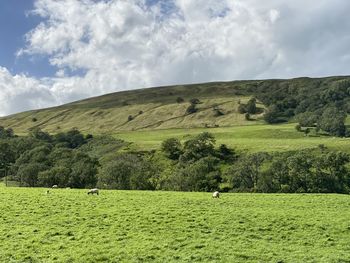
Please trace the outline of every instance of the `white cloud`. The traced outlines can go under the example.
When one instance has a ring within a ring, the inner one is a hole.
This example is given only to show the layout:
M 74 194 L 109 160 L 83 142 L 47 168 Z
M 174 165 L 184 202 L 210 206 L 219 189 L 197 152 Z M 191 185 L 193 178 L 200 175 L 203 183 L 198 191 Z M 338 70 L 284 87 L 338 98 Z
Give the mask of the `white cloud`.
M 28 45 L 20 53 L 34 56 L 38 54 L 49 56 L 51 64 L 58 67 L 56 78 L 37 80 L 26 78 L 37 84 L 35 90 L 42 89 L 52 95 L 51 103 L 61 103 L 80 98 L 121 90 L 169 84 L 241 79 L 304 76 L 336 75 L 349 73 L 350 57 L 348 50 L 350 39 L 348 34 L 350 25 L 347 13 L 350 8 L 350 2 L 346 0 L 319 0 L 316 5 L 314 0 L 281 1 L 277 0 L 162 0 L 152 6 L 147 6 L 144 0 L 113 0 L 107 1 L 85 0 L 36 0 L 33 13 L 42 17 L 43 22 L 26 35 Z M 85 70 L 86 74 L 80 77 L 67 77 L 67 72 L 77 69 Z M 0 108 L 2 112 L 12 112 L 13 108 L 4 109 Z M 35 107 L 42 107 L 40 98 Z M 34 89 L 30 84 L 27 89 Z M 27 108 L 33 107 L 31 103 Z
M 11 113 L 38 107 L 46 107 L 56 103 L 56 99 L 48 87 L 37 80 L 23 75 L 17 75 L 13 76 L 6 68 L 0 67 L 0 116 Z

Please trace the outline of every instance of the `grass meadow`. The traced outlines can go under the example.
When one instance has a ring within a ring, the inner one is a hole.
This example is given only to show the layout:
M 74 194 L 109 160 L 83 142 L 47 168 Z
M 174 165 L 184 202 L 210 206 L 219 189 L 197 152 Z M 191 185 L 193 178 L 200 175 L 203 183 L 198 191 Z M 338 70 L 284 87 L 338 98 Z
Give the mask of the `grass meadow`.
M 350 152 L 350 138 L 346 138 L 332 137 L 323 135 L 317 136 L 313 132 L 306 136 L 301 132 L 295 130 L 295 123 L 284 124 L 280 125 L 259 124 L 254 125 L 229 127 L 209 128 L 175 129 L 144 131 L 132 131 L 116 133 L 113 135 L 116 137 L 132 143 L 129 147 L 139 150 L 159 149 L 161 144 L 165 139 L 173 137 L 178 138 L 183 141 L 187 140 L 192 136 L 204 132 L 209 132 L 214 135 L 218 145 L 223 144 L 242 150 L 247 150 L 251 152 L 268 151 L 266 152 L 279 151 L 285 151 L 309 148 L 317 148 L 319 144 L 323 144 L 331 150 L 338 150 Z
M 350 262 L 350 195 L 254 194 L 223 194 L 220 199 L 212 199 L 210 193 L 156 192 L 128 191 L 102 191 L 99 196 L 88 196 L 86 190 L 64 189 L 50 189 L 49 195 L 44 188 L 8 188 L 0 186 L 0 262 L 294 262 Z

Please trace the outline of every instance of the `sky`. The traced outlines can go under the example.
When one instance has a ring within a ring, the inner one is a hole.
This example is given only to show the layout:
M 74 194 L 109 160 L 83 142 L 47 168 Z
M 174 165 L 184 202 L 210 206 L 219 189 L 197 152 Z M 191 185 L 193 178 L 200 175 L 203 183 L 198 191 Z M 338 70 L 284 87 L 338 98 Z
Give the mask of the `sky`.
M 0 117 L 22 111 L 58 105 L 85 98 L 118 91 L 165 85 L 248 79 L 307 77 L 319 77 L 335 75 L 350 75 L 350 1 L 343 0 L 158 0 L 0 0 Z

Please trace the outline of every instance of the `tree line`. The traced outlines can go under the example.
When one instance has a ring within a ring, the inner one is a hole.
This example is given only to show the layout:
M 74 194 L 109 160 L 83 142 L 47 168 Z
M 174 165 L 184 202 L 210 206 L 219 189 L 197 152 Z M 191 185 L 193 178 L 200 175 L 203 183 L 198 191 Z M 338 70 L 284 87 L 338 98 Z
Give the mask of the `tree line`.
M 265 152 L 251 153 L 239 152 L 224 145 L 217 146 L 215 138 L 212 134 L 205 132 L 184 141 L 172 137 L 162 142 L 160 151 L 143 151 L 133 152 L 128 149 L 128 143 L 110 136 L 100 136 L 84 135 L 76 129 L 53 135 L 37 129 L 32 130 L 28 136 L 17 137 L 12 131 L 0 127 L 0 170 L 8 170 L 10 179 L 18 182 L 21 186 L 36 187 L 50 187 L 56 184 L 60 187 L 87 188 L 95 186 L 108 189 L 147 190 L 202 191 L 262 192 L 269 193 L 350 193 L 350 174 L 348 166 L 350 159 L 348 153 L 331 151 L 323 146 L 313 150 L 303 150 L 280 153 L 269 153 Z

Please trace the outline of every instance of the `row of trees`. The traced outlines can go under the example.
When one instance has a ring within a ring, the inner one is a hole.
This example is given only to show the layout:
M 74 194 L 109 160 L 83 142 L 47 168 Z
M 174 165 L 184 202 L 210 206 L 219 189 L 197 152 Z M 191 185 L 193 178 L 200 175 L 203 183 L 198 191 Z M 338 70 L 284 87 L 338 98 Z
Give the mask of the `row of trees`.
M 257 153 L 245 156 L 239 159 L 239 161 L 228 169 L 225 174 L 225 179 L 233 190 L 238 191 L 271 192 L 302 193 L 350 193 L 350 174 L 347 165 L 350 159 L 348 154 L 341 152 L 329 152 L 316 154 L 310 151 L 298 151 L 296 152 L 280 154 L 275 156 L 264 153 Z
M 23 186 L 51 186 L 55 184 L 64 187 L 84 188 L 97 186 L 101 188 L 116 189 L 147 190 L 206 191 L 212 191 L 216 190 L 227 191 L 262 192 L 325 192 L 350 193 L 350 173 L 348 167 L 350 160 L 349 154 L 329 151 L 324 147 L 319 150 L 309 150 L 289 152 L 275 154 L 261 152 L 252 154 L 238 153 L 224 145 L 217 147 L 214 136 L 209 133 L 202 133 L 183 142 L 173 137 L 162 142 L 161 151 L 141 152 L 119 151 L 123 147 L 127 147 L 126 143 L 108 136 L 95 137 L 82 135 L 78 130 L 73 130 L 52 136 L 40 130 L 35 130 L 25 137 L 17 137 L 11 134 L 0 140 L 0 169 L 9 167 L 12 180 L 20 181 Z

